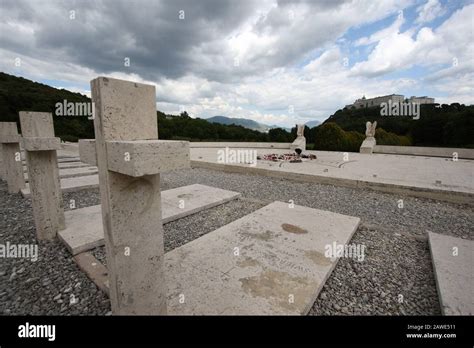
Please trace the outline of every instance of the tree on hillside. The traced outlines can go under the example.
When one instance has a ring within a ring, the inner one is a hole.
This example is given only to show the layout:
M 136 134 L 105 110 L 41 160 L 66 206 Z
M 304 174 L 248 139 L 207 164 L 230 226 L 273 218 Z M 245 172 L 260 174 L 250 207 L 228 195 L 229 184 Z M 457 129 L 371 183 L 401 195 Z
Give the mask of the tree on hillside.
M 292 142 L 293 140 L 291 133 L 290 133 L 285 130 L 281 128 L 274 128 L 269 130 L 268 135 L 270 141 L 273 142 Z
M 343 151 L 347 150 L 347 146 L 345 133 L 343 129 L 335 123 L 329 122 L 321 125 L 317 127 L 315 135 L 314 144 L 314 148 L 318 150 L 339 151 Z

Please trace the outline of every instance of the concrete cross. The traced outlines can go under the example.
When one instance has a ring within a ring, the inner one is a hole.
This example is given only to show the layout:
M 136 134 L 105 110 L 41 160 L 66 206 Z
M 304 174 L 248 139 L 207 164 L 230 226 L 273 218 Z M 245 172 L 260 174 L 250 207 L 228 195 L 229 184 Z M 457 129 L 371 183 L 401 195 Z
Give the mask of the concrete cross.
M 102 77 L 91 81 L 92 98 L 96 108 L 94 123 L 96 139 L 96 155 L 99 172 L 99 182 L 101 197 L 103 224 L 109 274 L 111 306 L 114 314 L 167 314 L 166 297 L 167 293 L 164 270 L 164 252 L 160 184 L 160 172 L 189 167 L 189 143 L 181 141 L 159 141 L 158 136 L 155 90 L 154 86 Z
M 2 175 L 6 178 L 9 193 L 17 193 L 25 187 L 25 180 L 24 176 L 20 148 L 20 140 L 21 138 L 18 132 L 17 126 L 15 122 L 0 122 L 0 144 L 2 156 L 2 163 L 3 171 Z
M 29 185 L 31 193 L 33 212 L 37 235 L 38 240 L 49 240 L 54 239 L 58 231 L 64 229 L 65 221 L 60 184 L 57 156 L 57 150 L 61 149 L 60 139 L 54 136 L 53 118 L 51 113 L 33 112 L 28 112 L 22 111 L 20 114 L 20 121 L 23 139 L 22 143 L 26 156 Z

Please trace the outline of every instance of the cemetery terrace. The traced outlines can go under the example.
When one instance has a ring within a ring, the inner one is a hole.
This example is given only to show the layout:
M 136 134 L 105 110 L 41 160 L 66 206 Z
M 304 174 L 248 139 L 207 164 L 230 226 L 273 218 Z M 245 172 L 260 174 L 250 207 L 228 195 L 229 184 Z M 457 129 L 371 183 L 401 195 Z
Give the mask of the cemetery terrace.
M 297 125 L 297 135 L 292 143 L 193 143 L 158 139 L 155 86 L 99 76 L 90 83 L 95 107 L 95 139 L 83 139 L 77 144 L 62 144 L 54 133 L 51 113 L 20 111 L 20 133 L 15 123 L 0 122 L 0 136 L 2 165 L 0 191 L 0 235 L 12 245 L 37 245 L 37 259 L 4 256 L 0 269 L 0 305 L 4 314 L 67 314 L 235 315 L 246 314 L 269 315 L 400 315 L 473 314 L 472 301 L 462 285 L 469 282 L 469 253 L 474 243 L 473 150 L 387 147 L 377 145 L 376 122 L 366 123 L 366 138 L 358 152 L 307 151 L 303 125 Z M 240 162 L 238 154 L 252 155 Z

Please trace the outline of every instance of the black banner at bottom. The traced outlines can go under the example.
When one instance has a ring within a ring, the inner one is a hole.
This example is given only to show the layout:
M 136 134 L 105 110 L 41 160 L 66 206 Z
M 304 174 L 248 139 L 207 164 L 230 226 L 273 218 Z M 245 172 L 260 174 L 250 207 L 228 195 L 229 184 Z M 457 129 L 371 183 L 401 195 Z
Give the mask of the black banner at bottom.
M 330 345 L 353 344 L 393 344 L 436 345 L 440 344 L 473 346 L 474 341 L 472 317 L 375 317 L 361 316 L 345 317 L 338 316 L 328 317 L 255 317 L 246 316 L 228 317 L 209 316 L 203 317 L 147 316 L 73 317 L 4 316 L 0 318 L 0 344 L 2 348 L 15 345 L 84 344 L 128 344 L 132 345 L 145 344 L 229 344 L 234 343 L 279 344 L 326 344 Z

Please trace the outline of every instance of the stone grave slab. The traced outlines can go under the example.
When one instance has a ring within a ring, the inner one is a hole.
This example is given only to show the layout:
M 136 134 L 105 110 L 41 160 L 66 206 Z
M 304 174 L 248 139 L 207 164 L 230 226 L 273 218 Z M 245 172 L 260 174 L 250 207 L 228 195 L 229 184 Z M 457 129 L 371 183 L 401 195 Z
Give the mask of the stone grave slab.
M 76 156 L 72 157 L 65 156 L 65 157 L 58 158 L 58 163 L 65 163 L 76 162 L 80 162 L 80 157 Z M 26 160 L 21 161 L 26 165 Z
M 58 163 L 58 166 L 60 170 L 63 169 L 73 168 L 88 167 L 92 167 L 89 164 L 81 162 L 66 162 L 62 163 Z M 26 172 L 27 172 L 27 166 L 25 165 L 23 165 L 23 171 Z
M 339 259 L 330 259 L 325 256 L 325 247 L 335 242 L 339 244 L 347 244 L 360 223 L 360 218 L 299 206 L 289 207 L 288 203 L 274 202 L 248 215 L 165 254 L 165 272 L 168 291 L 168 314 L 185 315 L 302 315 L 308 312 Z
M 240 196 L 240 193 L 198 184 L 191 185 L 168 190 L 161 191 L 162 211 L 162 218 L 163 223 L 167 223 L 203 210 L 208 209 L 227 202 Z M 104 245 L 104 237 L 102 221 L 101 208 L 100 204 L 88 207 L 72 210 L 65 212 L 66 224 L 66 229 L 59 232 L 59 238 L 62 240 L 73 255 L 89 250 L 98 246 Z
M 70 178 L 84 176 L 98 174 L 98 170 L 97 167 L 91 166 L 86 167 L 66 168 L 60 168 L 59 171 L 59 177 L 62 178 Z M 29 174 L 25 173 L 25 180 L 28 181 L 28 175 Z
M 433 264 L 442 313 L 445 315 L 474 315 L 474 303 L 473 299 L 474 291 L 474 275 L 473 271 L 474 263 L 474 241 L 429 232 L 428 235 Z
M 61 163 L 75 162 L 79 162 L 80 161 L 80 157 L 76 156 L 72 157 L 63 157 L 58 159 L 58 162 Z
M 60 179 L 60 184 L 62 192 L 66 192 L 84 189 L 97 188 L 99 183 L 98 175 L 88 175 L 84 176 L 67 178 Z M 28 182 L 25 188 L 21 190 L 21 195 L 26 198 L 30 196 L 30 190 Z

